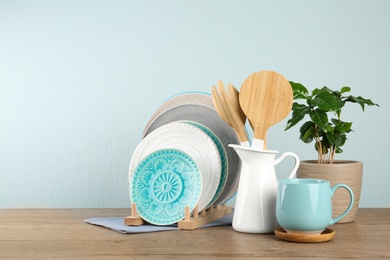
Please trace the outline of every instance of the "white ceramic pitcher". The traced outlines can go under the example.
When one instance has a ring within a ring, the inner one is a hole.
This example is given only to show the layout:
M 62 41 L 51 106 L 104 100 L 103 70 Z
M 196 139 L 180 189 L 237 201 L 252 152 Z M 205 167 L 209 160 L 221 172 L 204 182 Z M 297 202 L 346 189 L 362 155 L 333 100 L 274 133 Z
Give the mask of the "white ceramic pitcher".
M 297 155 L 291 152 L 285 152 L 276 160 L 275 155 L 279 152 L 270 150 L 260 150 L 233 144 L 228 145 L 234 148 L 241 160 L 242 164 L 241 172 L 234 212 L 232 226 L 236 231 L 248 233 L 272 233 L 277 226 L 276 211 L 277 181 L 275 170 L 275 166 L 288 156 L 295 158 L 295 163 L 289 178 L 294 177 L 299 165 L 300 160 Z

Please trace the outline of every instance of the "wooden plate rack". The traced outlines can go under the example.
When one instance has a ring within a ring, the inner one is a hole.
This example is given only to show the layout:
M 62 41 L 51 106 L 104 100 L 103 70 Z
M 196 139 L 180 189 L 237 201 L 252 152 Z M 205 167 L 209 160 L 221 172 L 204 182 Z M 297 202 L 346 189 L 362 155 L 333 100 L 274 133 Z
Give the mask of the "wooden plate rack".
M 184 219 L 178 222 L 178 228 L 182 230 L 194 230 L 204 225 L 214 221 L 228 215 L 232 214 L 232 206 L 227 206 L 225 202 L 225 204 L 214 206 L 210 206 L 209 208 L 205 209 L 198 213 L 198 206 L 195 207 L 192 213 L 189 206 L 185 207 L 185 215 Z M 133 203 L 131 209 L 131 216 L 125 217 L 124 222 L 125 225 L 134 226 L 139 226 L 144 224 L 145 222 L 139 215 L 136 209 L 136 205 L 137 204 Z

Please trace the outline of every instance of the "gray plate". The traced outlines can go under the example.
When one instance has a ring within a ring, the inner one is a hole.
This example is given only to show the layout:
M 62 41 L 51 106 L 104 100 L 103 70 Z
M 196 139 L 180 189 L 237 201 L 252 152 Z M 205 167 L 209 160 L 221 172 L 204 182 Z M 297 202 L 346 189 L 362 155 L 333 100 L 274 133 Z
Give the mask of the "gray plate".
M 231 144 L 240 144 L 240 143 L 233 129 L 221 119 L 215 109 L 208 106 L 197 104 L 186 104 L 182 105 L 176 106 L 166 110 L 154 118 L 154 120 L 147 125 L 144 131 L 144 137 L 161 126 L 173 122 L 181 120 L 188 120 L 197 122 L 207 127 L 217 135 L 225 147 L 228 163 L 228 175 L 225 187 L 214 204 L 217 205 L 225 202 L 235 194 L 237 190 L 239 177 L 240 173 L 241 163 L 239 158 L 235 151 L 227 145 Z M 209 96 L 210 100 L 211 96 Z
M 214 108 L 213 102 L 211 97 L 210 94 L 202 92 L 197 92 L 191 91 L 193 92 L 188 92 L 180 93 L 169 98 L 163 101 L 154 111 L 150 117 L 146 125 L 145 129 L 147 129 L 151 123 L 152 123 L 155 118 L 165 111 L 177 106 L 191 104 L 195 104 L 207 106 L 213 108 Z M 145 133 L 144 131 L 142 137 L 145 137 Z

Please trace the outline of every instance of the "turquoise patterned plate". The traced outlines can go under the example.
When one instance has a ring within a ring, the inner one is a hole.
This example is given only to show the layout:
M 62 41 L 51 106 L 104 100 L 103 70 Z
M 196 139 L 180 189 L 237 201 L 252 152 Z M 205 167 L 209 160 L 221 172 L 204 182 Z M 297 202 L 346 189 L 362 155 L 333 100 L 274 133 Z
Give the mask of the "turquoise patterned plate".
M 200 197 L 202 188 L 202 181 L 200 172 L 194 161 L 185 153 L 179 150 L 173 149 L 162 149 L 154 152 L 145 157 L 137 166 L 132 177 L 131 184 L 132 185 L 130 197 L 132 202 L 136 204 L 138 213 L 145 221 L 157 225 L 169 225 L 177 222 L 183 219 L 185 215 L 185 206 L 189 206 L 192 211 L 195 207 Z

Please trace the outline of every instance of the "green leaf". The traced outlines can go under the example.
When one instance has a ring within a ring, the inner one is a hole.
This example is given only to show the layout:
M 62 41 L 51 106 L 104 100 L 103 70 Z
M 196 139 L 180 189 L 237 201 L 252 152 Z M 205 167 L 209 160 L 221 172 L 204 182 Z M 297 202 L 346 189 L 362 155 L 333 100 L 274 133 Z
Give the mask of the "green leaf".
M 336 119 L 332 118 L 334 119 L 331 119 L 331 120 L 335 126 L 335 131 L 344 132 L 350 132 L 351 130 L 352 122 L 344 122 L 340 120 Z
M 319 137 L 325 136 L 325 133 L 323 129 L 319 128 L 317 128 L 317 130 Z
M 315 124 L 319 127 L 325 131 L 328 127 L 328 117 L 325 111 L 324 111 L 320 109 L 315 109 L 317 110 L 313 110 L 309 113 L 310 117 L 314 123 Z
M 343 150 L 339 147 L 337 147 L 335 153 L 337 153 L 338 154 L 343 152 Z
M 293 95 L 294 99 L 306 99 L 309 92 L 308 91 L 301 83 L 297 83 L 292 81 L 289 81 L 289 82 L 291 86 L 293 91 Z
M 374 106 L 374 105 L 379 107 L 379 105 L 374 103 L 374 102 L 369 99 L 366 99 L 360 96 L 356 97 L 350 95 L 344 100 L 349 102 L 358 103 L 361 107 L 364 112 L 365 105 Z
M 320 92 L 314 97 L 312 101 L 312 105 L 314 105 L 321 109 L 325 111 L 338 111 L 340 108 L 340 104 L 338 99 L 332 94 L 328 92 Z
M 327 150 L 331 147 L 332 143 L 329 139 L 327 135 L 325 133 L 321 141 L 322 147 L 327 149 Z M 328 153 L 328 151 L 325 152 Z
M 351 88 L 347 86 L 343 86 L 345 87 L 342 87 L 340 93 L 343 93 L 341 94 L 348 92 L 352 91 L 351 90 Z
M 310 121 L 306 121 L 308 122 L 304 123 L 300 129 L 300 138 L 303 142 L 308 143 L 312 142 L 316 135 L 316 131 L 314 123 Z
M 312 91 L 312 96 L 318 95 L 317 94 L 322 92 L 322 89 L 316 88 Z
M 334 144 L 338 146 L 339 147 L 343 146 L 345 143 L 347 139 L 346 136 L 346 134 L 342 132 L 335 131 L 334 136 Z
M 333 132 L 329 131 L 330 132 L 326 132 L 326 138 L 329 145 L 330 147 L 330 144 L 334 144 L 335 143 L 334 139 L 335 139 Z
M 302 120 L 305 116 L 305 115 L 309 113 L 311 109 L 308 106 L 294 102 L 292 108 L 293 111 L 292 118 L 288 120 L 285 130 L 287 130 L 295 125 Z
M 342 132 L 336 131 L 333 132 L 335 133 L 330 132 L 326 133 L 327 138 L 330 144 L 335 145 L 339 147 L 343 146 L 345 144 L 347 137 L 346 139 L 346 134 Z
M 329 88 L 325 86 L 320 90 L 323 92 L 328 92 L 331 93 L 336 92 L 338 91 L 334 91 Z

